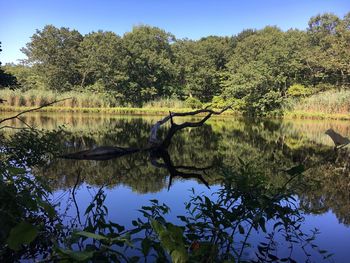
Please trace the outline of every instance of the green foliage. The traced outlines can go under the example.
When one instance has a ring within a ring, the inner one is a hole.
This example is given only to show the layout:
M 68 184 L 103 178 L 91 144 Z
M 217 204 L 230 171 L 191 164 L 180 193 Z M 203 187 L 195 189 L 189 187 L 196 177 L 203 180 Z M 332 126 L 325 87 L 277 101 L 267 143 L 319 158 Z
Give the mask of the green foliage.
M 96 90 L 100 92 L 106 92 L 122 94 L 123 85 L 124 85 L 127 78 L 124 67 L 123 60 L 126 54 L 122 42 L 121 38 L 112 32 L 108 32 L 98 31 L 85 35 L 83 40 L 80 44 L 79 49 L 79 54 L 78 69 L 81 76 L 81 80 L 80 84 L 82 88 L 86 88 Z
M 74 91 L 59 93 L 51 91 L 43 90 L 29 90 L 24 92 L 19 90 L 2 89 L 4 90 L 0 90 L 0 98 L 6 99 L 6 105 L 18 107 L 22 106 L 31 107 L 37 107 L 52 102 L 56 100 L 67 98 L 72 98 L 55 104 L 56 107 L 87 108 L 102 108 L 113 107 L 118 106 L 117 102 L 111 93 L 101 92 L 92 90 L 83 92 L 78 91 Z
M 202 105 L 201 101 L 193 97 L 188 97 L 185 101 L 186 108 L 187 107 L 194 109 L 197 109 L 202 108 L 203 105 Z
M 152 220 L 151 223 L 152 228 L 156 233 L 159 238 L 161 246 L 170 254 L 173 263 L 182 263 L 187 262 L 189 258 L 185 244 L 183 238 L 183 229 L 170 223 L 168 223 L 164 226 L 156 220 Z
M 290 86 L 287 91 L 287 95 L 288 95 L 292 97 L 304 97 L 311 94 L 311 90 L 303 85 L 301 84 L 294 84 Z
M 276 27 L 268 26 L 260 30 L 245 30 L 232 37 L 209 36 L 196 41 L 187 39 L 177 39 L 171 34 L 159 28 L 145 25 L 137 26 L 122 36 L 109 31 L 92 32 L 83 36 L 78 31 L 48 25 L 34 34 L 29 42 L 22 50 L 27 57 L 25 65 L 7 65 L 1 70 L 2 78 L 7 84 L 0 84 L 0 88 L 16 84 L 6 77 L 14 75 L 17 79 L 19 87 L 23 90 L 51 90 L 59 92 L 74 91 L 108 94 L 111 105 L 134 106 L 140 107 L 151 101 L 160 101 L 175 97 L 183 101 L 186 97 L 193 97 L 204 103 L 209 103 L 220 96 L 227 101 L 239 101 L 239 109 L 243 114 L 264 116 L 284 110 L 282 106 L 290 96 L 304 96 L 308 93 L 314 94 L 332 87 L 348 89 L 350 84 L 350 12 L 342 18 L 326 13 L 310 18 L 308 29 L 303 31 L 291 29 L 285 32 Z M 293 87 L 295 83 L 307 87 L 308 91 Z
M 220 74 L 226 67 L 229 57 L 233 51 L 231 47 L 233 39 L 226 37 L 221 37 L 211 36 L 209 37 L 203 38 L 198 41 L 182 40 L 177 41 L 172 47 L 176 58 L 175 64 L 177 68 L 179 85 L 183 86 L 182 94 L 192 96 L 204 102 L 209 102 L 213 96 L 221 94 L 220 78 Z
M 18 85 L 17 85 L 22 91 L 35 90 L 40 90 L 44 89 L 44 84 L 42 78 L 38 75 L 35 72 L 32 67 L 21 65 L 7 64 L 7 65 L 3 67 L 5 71 L 6 72 L 16 77 Z
M 20 246 L 25 244 L 28 245 L 37 237 L 38 233 L 38 231 L 36 227 L 26 222 L 21 222 L 13 228 L 11 229 L 7 242 L 10 248 L 14 250 L 18 250 Z
M 175 40 L 173 35 L 155 27 L 145 26 L 139 26 L 133 28 L 132 32 L 126 33 L 123 37 L 123 44 L 126 50 L 126 54 L 124 59 L 126 75 L 128 76 L 128 81 L 123 88 L 123 92 L 126 101 L 130 101 L 137 105 L 142 105 L 142 103 L 153 99 L 174 94 L 174 78 L 175 74 L 174 63 L 174 55 L 170 44 Z
M 5 71 L 4 70 L 1 66 L 1 61 L 0 64 L 0 89 L 12 86 L 16 86 L 18 85 L 16 77 L 12 74 Z M 2 51 L 1 46 L 1 41 L 0 44 L 0 52 Z
M 0 259 L 3 261 L 9 258 L 17 261 L 21 258 L 32 257 L 41 253 L 39 248 L 43 249 L 52 246 L 52 237 L 56 236 L 58 241 L 60 237 L 60 224 L 54 207 L 48 200 L 50 189 L 44 180 L 38 177 L 32 176 L 33 170 L 39 166 L 44 167 L 51 159 L 53 155 L 58 155 L 60 151 L 57 141 L 62 135 L 61 131 L 44 132 L 31 129 L 24 129 L 6 138 L 2 138 L 2 151 L 0 157 L 0 198 L 1 202 L 0 217 L 1 230 L 0 233 Z
M 290 31 L 285 33 L 274 27 L 267 27 L 245 38 L 236 45 L 235 52 L 227 65 L 228 69 L 228 73 L 224 74 L 221 81 L 224 88 L 223 94 L 228 98 L 231 97 L 244 100 L 244 106 L 243 110 L 248 114 L 261 115 L 265 115 L 272 111 L 279 110 L 281 107 L 283 96 L 286 92 L 289 85 L 292 81 L 300 64 L 300 54 L 297 52 L 303 49 L 301 38 L 305 38 L 304 33 L 296 31 Z
M 70 90 L 75 85 L 80 84 L 80 74 L 77 68 L 77 66 L 79 59 L 79 53 L 78 49 L 83 39 L 82 35 L 78 31 L 67 28 L 57 28 L 51 25 L 47 25 L 41 30 L 37 30 L 35 34 L 31 37 L 31 42 L 27 43 L 25 48 L 22 48 L 22 52 L 27 56 L 27 62 L 34 64 L 33 69 L 42 79 L 46 88 L 58 91 L 63 91 Z

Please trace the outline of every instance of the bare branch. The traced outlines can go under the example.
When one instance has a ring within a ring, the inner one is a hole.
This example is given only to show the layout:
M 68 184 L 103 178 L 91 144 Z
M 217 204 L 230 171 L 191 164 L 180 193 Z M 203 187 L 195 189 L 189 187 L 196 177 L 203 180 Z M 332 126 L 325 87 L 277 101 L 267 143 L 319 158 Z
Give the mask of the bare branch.
M 166 137 L 167 138 L 163 140 L 162 145 L 165 146 L 170 144 L 170 140 L 176 131 L 187 127 L 198 127 L 204 124 L 205 121 L 211 117 L 211 115 L 219 115 L 229 109 L 232 109 L 232 105 L 224 108 L 220 111 L 216 111 L 206 108 L 189 112 L 181 112 L 183 113 L 175 112 L 169 112 L 169 115 L 165 117 L 154 125 L 152 126 L 150 135 L 149 139 L 149 143 L 152 145 L 158 145 L 162 142 L 157 138 L 157 133 L 161 125 L 165 123 L 169 120 L 171 121 L 171 128 L 168 133 Z M 174 123 L 173 118 L 174 117 L 179 117 L 192 116 L 197 115 L 202 113 L 208 113 L 204 119 L 203 119 L 199 122 L 186 122 L 180 125 Z M 177 127 L 175 128 L 172 127 Z
M 213 166 L 202 168 L 201 168 L 190 166 L 174 166 L 171 159 L 167 149 L 160 147 L 158 149 L 154 149 L 150 154 L 151 154 L 151 162 L 155 167 L 167 169 L 170 175 L 168 189 L 169 190 L 171 186 L 174 177 L 178 177 L 186 179 L 196 179 L 200 181 L 209 188 L 210 188 L 208 182 L 203 178 L 202 174 L 198 173 L 194 173 L 197 171 L 197 172 L 204 171 L 211 168 Z M 156 158 L 160 158 L 164 161 L 161 163 L 157 162 Z M 186 172 L 180 171 L 181 169 L 189 171 L 190 172 Z
M 218 111 L 214 111 L 207 108 L 190 112 L 177 113 L 175 112 L 169 112 L 169 115 L 158 121 L 152 126 L 149 139 L 150 146 L 138 149 L 134 148 L 129 148 L 106 146 L 64 155 L 60 158 L 83 160 L 108 160 L 130 154 L 143 151 L 144 152 L 149 152 L 151 158 L 151 162 L 155 167 L 167 169 L 170 175 L 168 189 L 170 188 L 174 177 L 179 177 L 187 179 L 192 178 L 200 181 L 209 188 L 209 184 L 203 177 L 202 173 L 211 168 L 213 166 L 200 168 L 193 166 L 174 166 L 167 149 L 170 144 L 172 138 L 176 132 L 187 127 L 197 127 L 201 126 L 213 115 L 218 115 L 231 108 L 230 106 Z M 180 116 L 193 116 L 202 113 L 208 114 L 199 121 L 195 122 L 185 122 L 181 124 L 175 124 L 173 117 Z M 170 120 L 171 126 L 164 140 L 162 141 L 158 140 L 157 135 L 159 127 Z M 158 159 L 162 159 L 164 162 L 158 162 Z

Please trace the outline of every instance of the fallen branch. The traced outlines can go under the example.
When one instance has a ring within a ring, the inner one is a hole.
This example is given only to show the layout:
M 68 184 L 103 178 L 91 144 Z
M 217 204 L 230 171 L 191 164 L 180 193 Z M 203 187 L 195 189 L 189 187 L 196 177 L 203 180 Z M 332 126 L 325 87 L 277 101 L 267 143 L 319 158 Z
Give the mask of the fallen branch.
M 219 115 L 229 109 L 232 109 L 232 106 L 228 106 L 220 111 L 215 111 L 207 108 L 193 111 L 191 112 L 184 112 L 180 113 L 174 112 L 169 112 L 169 115 L 165 117 L 152 126 L 149 139 L 149 143 L 152 145 L 157 145 L 162 144 L 163 147 L 168 147 L 170 143 L 172 136 L 179 130 L 183 129 L 187 127 L 197 127 L 202 126 L 205 122 L 207 120 L 213 115 Z M 174 123 L 173 117 L 177 117 L 194 116 L 202 113 L 208 113 L 201 121 L 197 122 L 186 122 L 180 125 Z M 165 139 L 161 142 L 157 137 L 157 133 L 161 125 L 162 125 L 170 120 L 171 122 L 171 127 Z
M 209 184 L 203 177 L 202 173 L 211 168 L 213 166 L 201 168 L 193 166 L 175 166 L 172 162 L 168 150 L 172 138 L 177 131 L 189 127 L 197 127 L 201 126 L 213 115 L 219 115 L 227 110 L 231 108 L 231 105 L 219 111 L 215 111 L 208 109 L 203 109 L 190 112 L 177 113 L 175 112 L 169 112 L 169 115 L 165 117 L 153 125 L 151 129 L 148 142 L 151 145 L 144 148 L 128 148 L 108 146 L 99 147 L 92 149 L 64 155 L 60 158 L 82 160 L 108 160 L 143 151 L 149 152 L 151 163 L 155 167 L 167 169 L 170 175 L 168 189 L 170 188 L 174 177 L 179 177 L 188 179 L 191 178 L 196 179 L 200 181 L 209 188 Z M 208 113 L 200 121 L 194 122 L 185 122 L 181 124 L 176 124 L 173 119 L 173 117 L 193 116 L 201 113 Z M 163 140 L 157 139 L 157 133 L 161 125 L 168 122 L 170 119 L 171 126 Z M 157 162 L 160 158 L 163 162 Z
M 136 148 L 125 148 L 119 147 L 105 146 L 101 146 L 103 147 L 98 147 L 93 149 L 81 151 L 79 152 L 68 154 L 62 156 L 60 157 L 66 159 L 85 160 L 109 160 L 115 158 L 121 157 L 122 156 L 140 151 L 140 149 Z

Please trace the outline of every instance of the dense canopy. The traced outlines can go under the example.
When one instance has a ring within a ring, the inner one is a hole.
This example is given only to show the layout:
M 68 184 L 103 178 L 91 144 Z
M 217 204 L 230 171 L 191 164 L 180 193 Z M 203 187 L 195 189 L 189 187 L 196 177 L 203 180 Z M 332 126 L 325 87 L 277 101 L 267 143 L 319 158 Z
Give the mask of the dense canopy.
M 59 92 L 75 90 L 109 94 L 118 105 L 131 106 L 140 106 L 149 101 L 163 98 L 190 99 L 200 103 L 212 103 L 217 106 L 235 102 L 239 110 L 246 114 L 263 115 L 269 112 L 279 112 L 287 96 L 297 96 L 315 93 L 329 89 L 349 88 L 350 82 L 350 12 L 341 18 L 329 13 L 325 13 L 311 18 L 307 30 L 303 31 L 292 29 L 285 32 L 274 26 L 268 26 L 260 30 L 247 29 L 234 36 L 223 37 L 211 36 L 196 40 L 178 39 L 173 35 L 159 28 L 146 25 L 137 26 L 122 36 L 109 31 L 99 31 L 81 35 L 78 31 L 67 28 L 58 28 L 49 24 L 34 34 L 28 44 L 21 50 L 28 56 L 22 65 L 4 65 L 5 71 L 17 77 L 18 83 L 11 81 L 1 87 L 16 85 L 24 90 L 37 89 L 53 90 Z

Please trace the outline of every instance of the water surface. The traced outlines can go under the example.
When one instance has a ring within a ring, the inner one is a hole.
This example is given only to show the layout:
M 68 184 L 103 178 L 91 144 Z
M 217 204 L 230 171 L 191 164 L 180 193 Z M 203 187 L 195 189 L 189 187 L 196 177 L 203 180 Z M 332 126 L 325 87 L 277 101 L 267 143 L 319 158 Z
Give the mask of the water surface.
M 181 224 L 176 216 L 186 214 L 184 203 L 189 201 L 192 187 L 196 193 L 209 196 L 220 188 L 221 183 L 220 178 L 223 167 L 234 172 L 243 164 L 249 164 L 264 175 L 269 185 L 280 184 L 288 180 L 288 174 L 282 172 L 301 163 L 314 163 L 296 180 L 304 186 L 295 189 L 296 202 L 305 219 L 302 225 L 306 232 L 315 228 L 320 229 L 315 242 L 319 247 L 335 254 L 325 261 L 347 262 L 348 246 L 350 239 L 350 176 L 348 166 L 349 154 L 346 148 L 334 154 L 334 158 L 323 158 L 333 153 L 333 142 L 324 132 L 330 127 L 345 136 L 350 136 L 350 123 L 343 121 L 328 121 L 298 120 L 294 121 L 266 120 L 261 121 L 241 119 L 230 117 L 213 117 L 204 126 L 197 128 L 188 128 L 175 135 L 169 149 L 169 155 L 173 164 L 177 166 L 193 166 L 197 168 L 210 167 L 201 175 L 210 186 L 210 190 L 197 178 L 173 178 L 170 186 L 169 170 L 153 166 L 147 153 L 138 153 L 107 161 L 82 161 L 54 158 L 48 166 L 42 169 L 36 168 L 33 174 L 46 178 L 53 190 L 53 202 L 58 203 L 64 222 L 78 226 L 84 223 L 84 212 L 100 188 L 106 195 L 105 203 L 108 208 L 108 219 L 131 228 L 131 221 L 140 216 L 139 208 L 149 204 L 149 199 L 157 199 L 171 207 L 171 212 L 167 217 L 170 222 Z M 63 125 L 69 133 L 66 140 L 62 142 L 66 153 L 103 146 L 141 147 L 146 146 L 151 126 L 162 116 L 143 117 L 139 116 L 119 116 L 76 114 L 43 114 L 38 113 L 27 115 L 23 118 L 27 124 L 44 129 L 56 129 Z M 259 231 L 251 236 L 253 247 L 264 239 L 264 233 Z M 322 255 L 312 251 L 310 262 L 322 262 Z M 296 250 L 296 258 L 301 262 L 308 260 L 302 252 Z M 252 249 L 246 252 L 246 259 L 256 259 Z M 160 131 L 159 137 L 165 136 L 166 128 Z M 14 121 L 11 125 L 20 125 Z

